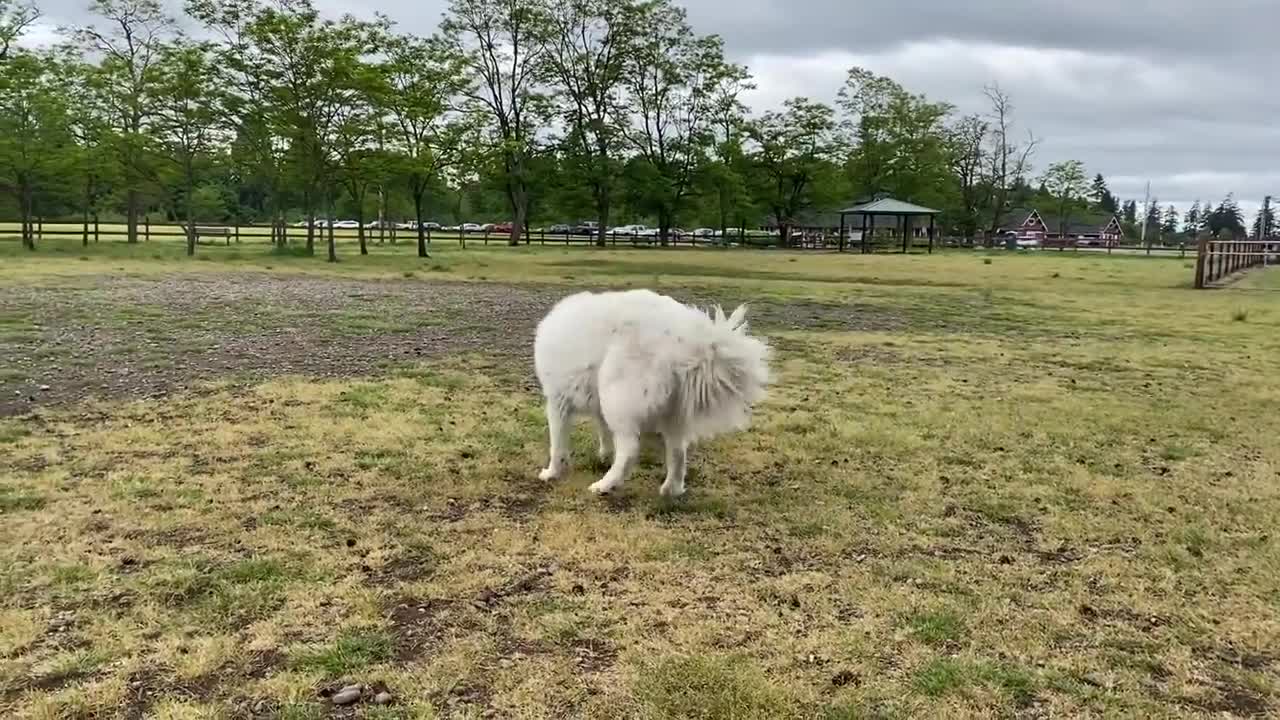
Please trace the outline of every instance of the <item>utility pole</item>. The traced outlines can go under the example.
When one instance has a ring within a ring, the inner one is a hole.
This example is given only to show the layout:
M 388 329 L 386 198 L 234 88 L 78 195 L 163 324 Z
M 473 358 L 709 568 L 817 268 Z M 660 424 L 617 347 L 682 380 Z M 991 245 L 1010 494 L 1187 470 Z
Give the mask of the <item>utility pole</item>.
M 1268 195 L 1264 199 L 1258 225 L 1258 236 L 1257 240 L 1261 242 L 1270 240 L 1271 236 L 1271 207 L 1272 196 Z M 1262 254 L 1264 268 L 1266 265 L 1267 267 L 1270 256 L 1269 252 L 1272 246 L 1270 243 L 1259 245 Z
M 1147 227 L 1150 213 L 1150 182 L 1146 182 L 1146 192 L 1143 205 L 1142 214 L 1140 221 L 1141 223 L 1140 244 L 1146 246 Z

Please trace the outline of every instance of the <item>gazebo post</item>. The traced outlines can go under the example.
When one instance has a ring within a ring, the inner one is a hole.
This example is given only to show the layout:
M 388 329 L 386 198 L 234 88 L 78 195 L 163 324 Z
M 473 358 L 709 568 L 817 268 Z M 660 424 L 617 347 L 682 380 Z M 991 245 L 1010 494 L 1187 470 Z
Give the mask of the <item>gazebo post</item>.
M 904 214 L 900 216 L 901 223 L 900 228 L 902 239 L 902 251 L 904 255 L 908 253 L 908 247 L 909 237 L 908 233 L 909 227 L 909 216 Z
M 928 243 L 928 253 L 932 254 L 934 246 L 934 238 L 936 223 L 936 216 L 930 214 L 930 219 Z
M 842 212 L 840 215 L 840 232 L 838 244 L 840 253 L 844 253 L 845 245 L 846 219 L 846 215 Z
M 862 221 L 862 231 L 861 236 L 862 254 L 869 254 L 868 241 L 868 220 L 870 216 L 866 213 L 861 213 Z

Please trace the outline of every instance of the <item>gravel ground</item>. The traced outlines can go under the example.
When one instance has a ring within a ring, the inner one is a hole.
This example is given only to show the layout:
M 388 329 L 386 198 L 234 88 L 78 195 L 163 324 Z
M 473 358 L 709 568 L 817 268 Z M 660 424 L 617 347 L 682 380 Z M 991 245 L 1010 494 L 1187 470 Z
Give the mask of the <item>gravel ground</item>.
M 253 273 L 213 273 L 152 279 L 104 277 L 83 281 L 0 287 L 0 312 L 8 332 L 0 336 L 0 416 L 22 415 L 39 407 L 73 404 L 90 398 L 121 399 L 156 397 L 229 378 L 247 381 L 292 374 L 327 377 L 371 375 L 391 365 L 449 353 L 474 352 L 514 360 L 527 371 L 535 323 L 567 289 L 551 286 L 284 277 Z M 863 308 L 812 303 L 764 303 L 753 306 L 754 326 L 766 329 L 900 329 L 905 321 Z M 737 302 L 741 298 L 712 298 L 696 292 L 679 294 L 695 302 Z

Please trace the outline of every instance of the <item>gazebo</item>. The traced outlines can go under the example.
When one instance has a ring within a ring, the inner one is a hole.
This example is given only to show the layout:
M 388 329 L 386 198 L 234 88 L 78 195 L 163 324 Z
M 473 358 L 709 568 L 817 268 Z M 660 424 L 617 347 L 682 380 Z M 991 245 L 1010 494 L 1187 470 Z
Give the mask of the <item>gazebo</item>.
M 846 229 L 861 229 L 861 249 L 864 254 L 870 252 L 868 238 L 877 225 L 876 218 L 895 218 L 895 228 L 901 228 L 903 253 L 908 253 L 913 218 L 928 217 L 928 252 L 933 253 L 936 217 L 940 211 L 887 197 L 850 207 L 840 212 L 840 252 L 845 251 Z M 861 221 L 860 225 L 850 225 L 847 221 L 850 216 L 858 216 Z

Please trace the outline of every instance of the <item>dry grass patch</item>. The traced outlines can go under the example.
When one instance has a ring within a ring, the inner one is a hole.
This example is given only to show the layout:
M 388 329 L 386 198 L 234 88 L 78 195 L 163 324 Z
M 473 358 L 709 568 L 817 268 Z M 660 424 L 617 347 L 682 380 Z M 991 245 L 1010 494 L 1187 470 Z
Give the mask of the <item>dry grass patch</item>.
M 546 428 L 524 364 L 478 355 L 456 355 L 353 379 L 288 377 L 145 400 L 83 405 L 0 426 L 0 710 L 14 717 L 769 718 L 1271 715 L 1280 707 L 1279 556 L 1273 527 L 1280 508 L 1280 449 L 1271 306 L 1260 299 L 1248 323 L 1225 323 L 1222 308 L 1191 308 L 1178 322 L 1161 313 L 1171 296 L 1117 286 L 1107 297 L 1156 312 L 1150 323 L 1104 308 L 1100 328 L 1054 307 L 1053 298 L 1089 265 L 1065 265 L 1049 296 L 1014 281 L 1003 293 L 1031 292 L 1031 309 L 981 315 L 984 332 L 960 333 L 910 319 L 926 309 L 914 292 L 954 298 L 951 286 L 905 289 L 906 327 L 858 332 L 793 323 L 765 327 L 779 348 L 779 385 L 749 433 L 711 443 L 693 456 L 689 498 L 672 504 L 656 496 L 663 470 L 652 449 L 622 496 L 605 501 L 589 496 L 594 439 L 585 425 L 575 435 L 578 468 L 561 484 L 537 482 Z M 352 682 L 388 690 L 395 704 L 337 709 L 328 698 Z M 1025 311 L 1049 319 L 1034 332 L 1005 333 Z M 799 281 L 756 278 L 782 297 Z M 828 272 L 805 260 L 786 272 Z

